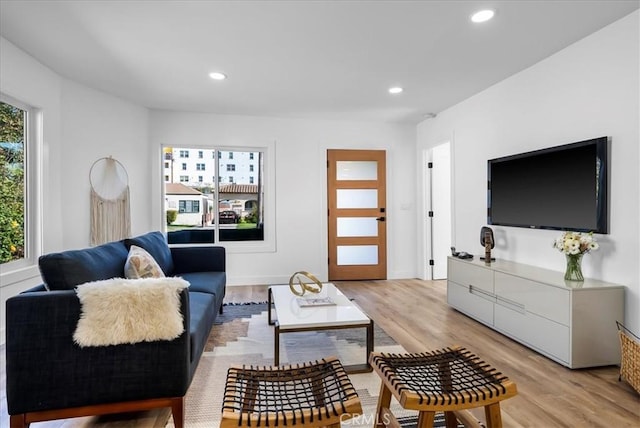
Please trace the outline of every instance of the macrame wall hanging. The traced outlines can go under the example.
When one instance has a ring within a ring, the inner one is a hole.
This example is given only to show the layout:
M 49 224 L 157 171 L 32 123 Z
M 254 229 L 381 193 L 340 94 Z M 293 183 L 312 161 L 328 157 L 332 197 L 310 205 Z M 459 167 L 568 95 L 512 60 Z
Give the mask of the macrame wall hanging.
M 120 162 L 110 156 L 97 159 L 90 168 L 91 200 L 91 245 L 93 246 L 130 237 L 131 232 L 128 175 L 126 170 Z

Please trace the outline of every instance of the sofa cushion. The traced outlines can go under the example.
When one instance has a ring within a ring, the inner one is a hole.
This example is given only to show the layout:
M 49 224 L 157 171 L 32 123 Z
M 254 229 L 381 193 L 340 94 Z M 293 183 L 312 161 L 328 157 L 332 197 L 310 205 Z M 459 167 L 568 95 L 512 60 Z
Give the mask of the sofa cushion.
M 155 231 L 157 232 L 152 232 L 132 238 L 125 239 L 125 243 L 127 250 L 133 245 L 135 245 L 144 249 L 152 256 L 159 265 L 164 273 L 165 276 L 169 276 L 173 273 L 174 267 L 170 249 L 164 236 L 161 232 Z
M 190 360 L 192 364 L 192 370 L 194 370 L 201 355 L 209 335 L 211 328 L 216 317 L 217 311 L 212 309 L 215 304 L 215 296 L 207 293 L 194 292 L 190 290 L 189 295 L 190 319 Z
M 152 256 L 144 249 L 133 244 L 129 250 L 129 254 L 124 267 L 125 277 L 130 279 L 149 278 L 160 278 L 165 276 L 161 268 Z
M 179 275 L 181 277 L 190 283 L 190 291 L 201 292 L 216 295 L 225 294 L 226 275 L 225 272 L 193 272 L 191 273 L 183 273 Z
M 113 242 L 82 250 L 72 250 L 44 255 L 39 258 L 39 267 L 44 283 L 48 290 L 70 290 L 80 284 L 95 281 L 124 276 L 124 267 L 128 254 L 127 250 L 121 241 Z

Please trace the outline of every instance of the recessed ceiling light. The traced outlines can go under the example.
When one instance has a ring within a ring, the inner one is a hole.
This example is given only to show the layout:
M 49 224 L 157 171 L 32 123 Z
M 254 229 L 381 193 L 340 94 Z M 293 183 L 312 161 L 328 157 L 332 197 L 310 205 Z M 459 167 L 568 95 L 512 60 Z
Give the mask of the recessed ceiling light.
M 471 17 L 472 22 L 479 23 L 485 22 L 493 18 L 495 14 L 495 11 L 490 9 L 485 9 L 487 10 L 481 10 L 473 14 Z
M 390 88 L 389 89 L 389 93 L 394 94 L 398 94 L 404 91 L 402 87 L 392 87 Z
M 224 73 L 218 72 L 213 72 L 209 73 L 209 75 L 210 78 L 216 80 L 223 80 L 227 78 L 227 77 Z

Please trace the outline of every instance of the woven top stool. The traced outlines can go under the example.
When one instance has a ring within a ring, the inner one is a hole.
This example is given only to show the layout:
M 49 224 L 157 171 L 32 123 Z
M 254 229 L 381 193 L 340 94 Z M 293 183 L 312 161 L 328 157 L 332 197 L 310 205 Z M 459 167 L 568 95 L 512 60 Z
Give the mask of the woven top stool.
M 340 361 L 335 356 L 320 360 L 292 366 L 232 367 L 228 370 L 222 412 L 221 428 L 242 427 L 306 427 L 340 427 L 340 422 L 362 414 L 361 402 Z
M 466 409 L 484 406 L 487 428 L 498 428 L 502 427 L 500 408 L 500 401 L 511 397 L 517 394 L 516 385 L 505 376 L 470 352 L 461 347 L 452 347 L 430 352 L 407 354 L 387 354 L 375 352 L 370 355 L 370 362 L 374 371 L 381 377 L 382 382 L 377 411 L 377 426 L 400 427 L 399 423 L 389 409 L 392 394 L 403 408 L 418 411 L 418 428 L 433 427 L 435 412 L 444 412 L 447 427 L 458 427 L 458 418 L 466 426 L 479 426 L 477 421 Z

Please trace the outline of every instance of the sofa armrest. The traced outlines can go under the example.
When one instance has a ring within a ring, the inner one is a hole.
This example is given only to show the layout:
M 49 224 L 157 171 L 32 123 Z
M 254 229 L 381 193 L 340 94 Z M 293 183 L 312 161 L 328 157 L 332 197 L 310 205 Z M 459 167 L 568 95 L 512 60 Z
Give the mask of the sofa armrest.
M 226 272 L 226 252 L 224 247 L 216 246 L 210 246 L 208 247 L 172 247 L 171 250 L 174 266 L 174 274 L 197 272 Z
M 34 411 L 49 410 L 105 403 L 165 397 L 176 397 L 185 395 L 190 382 L 189 307 L 188 289 L 184 289 L 180 295 L 185 331 L 177 339 L 170 341 L 145 342 L 134 344 L 82 348 L 73 342 L 73 336 L 81 311 L 80 302 L 74 290 L 23 293 L 6 301 L 6 369 L 8 414 L 16 414 Z

